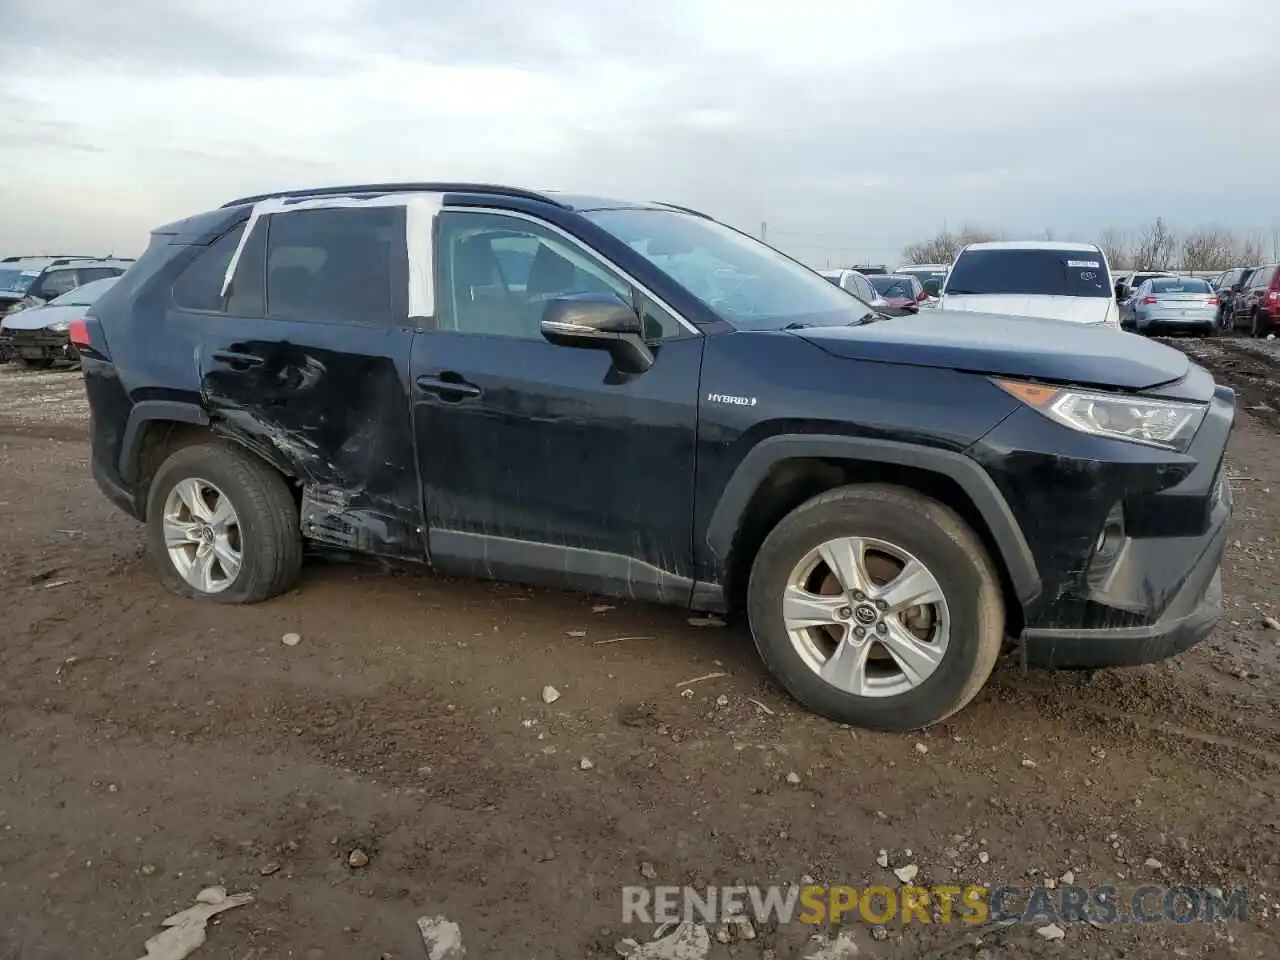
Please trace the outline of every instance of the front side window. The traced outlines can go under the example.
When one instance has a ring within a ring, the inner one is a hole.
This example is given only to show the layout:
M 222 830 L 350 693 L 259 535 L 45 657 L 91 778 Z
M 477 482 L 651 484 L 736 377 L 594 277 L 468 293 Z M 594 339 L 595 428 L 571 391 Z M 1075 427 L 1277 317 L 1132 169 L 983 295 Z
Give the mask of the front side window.
M 962 252 L 950 272 L 945 291 L 948 295 L 982 295 L 1011 294 L 1109 298 L 1113 296 L 1102 255 L 1094 251 L 1072 251 L 1041 249 L 979 249 Z
M 111 276 L 99 280 L 95 280 L 81 285 L 51 301 L 50 306 L 92 306 L 98 298 L 117 282 L 118 277 Z
M 548 302 L 560 297 L 588 293 L 613 294 L 628 304 L 638 301 L 630 283 L 586 249 L 549 228 L 521 218 L 498 214 L 445 211 L 439 217 L 436 243 L 439 329 L 542 341 L 541 318 Z M 658 305 L 645 300 L 643 317 L 646 340 L 678 337 L 684 332 L 678 320 Z
M 78 283 L 82 285 L 91 282 L 107 278 L 120 276 L 124 272 L 121 268 L 104 267 L 100 268 L 82 268 L 78 270 Z
M 38 271 L 34 271 L 14 269 L 2 269 L 0 273 L 0 294 L 21 296 L 26 294 L 39 275 Z
M 396 275 L 392 260 L 403 255 L 405 213 L 403 207 L 389 206 L 304 209 L 274 214 L 266 218 L 266 313 L 269 318 L 344 324 L 391 324 L 397 321 L 395 305 L 401 300 L 392 288 Z
M 847 325 L 877 318 L 869 307 L 836 287 L 815 272 L 761 242 L 714 221 L 699 216 L 672 210 L 630 208 L 584 212 L 584 216 L 629 246 L 699 299 L 704 305 L 738 329 L 764 330 L 798 326 Z
M 871 281 L 866 277 L 855 272 L 849 274 L 852 289 L 850 291 L 865 302 L 869 303 L 876 299 L 876 291 Z

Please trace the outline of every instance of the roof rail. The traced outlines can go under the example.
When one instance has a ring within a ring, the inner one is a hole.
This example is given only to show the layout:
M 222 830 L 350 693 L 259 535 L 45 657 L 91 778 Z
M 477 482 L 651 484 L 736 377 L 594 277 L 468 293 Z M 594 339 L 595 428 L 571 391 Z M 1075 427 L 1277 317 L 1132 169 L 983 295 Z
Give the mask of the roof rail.
M 497 195 L 543 202 L 559 207 L 566 207 L 562 203 L 544 194 L 519 188 L 489 184 L 449 182 L 408 182 L 335 186 L 272 192 L 239 198 L 221 205 L 221 209 L 276 198 L 299 198 L 406 192 L 471 193 Z
M 711 216 L 695 209 L 673 203 L 662 201 L 655 201 L 662 206 L 682 212 L 705 219 L 712 220 Z
M 60 262 L 67 260 L 78 259 L 103 259 L 95 255 L 65 255 L 38 254 L 34 255 L 11 255 L 0 258 L 0 262 L 17 262 L 22 260 L 37 259 L 48 259 Z

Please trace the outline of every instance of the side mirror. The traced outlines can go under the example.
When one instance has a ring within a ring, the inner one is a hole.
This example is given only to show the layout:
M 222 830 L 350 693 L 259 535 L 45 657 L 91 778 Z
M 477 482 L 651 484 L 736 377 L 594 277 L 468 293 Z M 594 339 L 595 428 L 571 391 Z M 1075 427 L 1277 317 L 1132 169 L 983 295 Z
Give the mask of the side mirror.
M 931 279 L 923 283 L 923 289 L 926 296 L 931 297 L 938 297 L 940 292 L 940 284 L 937 280 Z
M 643 339 L 642 321 L 633 308 L 612 294 L 585 294 L 559 298 L 549 301 L 544 309 L 540 326 L 543 337 L 553 344 L 566 347 L 607 350 L 618 368 L 625 372 L 637 374 L 646 372 L 654 363 L 653 353 Z

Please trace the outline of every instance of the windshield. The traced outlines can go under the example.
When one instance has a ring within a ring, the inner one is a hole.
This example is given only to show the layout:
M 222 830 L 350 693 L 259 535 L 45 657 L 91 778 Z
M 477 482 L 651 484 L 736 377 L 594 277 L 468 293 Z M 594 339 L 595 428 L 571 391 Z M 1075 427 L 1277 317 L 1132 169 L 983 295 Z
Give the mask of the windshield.
M 950 295 L 970 295 L 1011 294 L 1109 298 L 1113 295 L 1102 256 L 1095 251 L 1070 251 L 1046 249 L 977 249 L 963 252 L 952 267 L 944 292 Z
M 1204 280 L 1192 278 L 1182 279 L 1156 279 L 1151 281 L 1149 290 L 1153 293 L 1160 293 L 1179 294 L 1183 293 L 1194 294 L 1208 294 L 1212 292 L 1210 285 Z
M 872 285 L 880 295 L 886 298 L 913 298 L 911 282 L 907 280 L 885 276 L 873 276 L 868 278 Z
M 118 281 L 119 277 L 109 277 L 84 284 L 50 301 L 48 305 L 59 306 L 90 306 L 108 289 Z
M 758 241 L 714 221 L 681 212 L 647 209 L 586 211 L 583 215 L 628 245 L 683 286 L 709 308 L 737 328 L 747 330 L 779 329 L 794 325 L 831 326 L 852 324 L 877 317 L 867 306 L 815 272 Z
M 40 271 L 26 271 L 15 269 L 2 269 L 0 273 L 0 294 L 23 295 L 38 277 Z

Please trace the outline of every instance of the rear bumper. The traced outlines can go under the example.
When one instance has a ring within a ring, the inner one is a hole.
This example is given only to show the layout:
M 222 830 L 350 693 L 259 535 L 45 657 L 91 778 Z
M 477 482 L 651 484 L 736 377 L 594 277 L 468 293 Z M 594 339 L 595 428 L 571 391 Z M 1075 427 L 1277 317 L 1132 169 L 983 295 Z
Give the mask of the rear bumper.
M 1218 325 L 1218 314 L 1214 312 L 1193 316 L 1182 316 L 1171 314 L 1139 314 L 1136 320 L 1137 329 L 1144 331 L 1154 329 L 1160 329 L 1172 331 L 1181 330 L 1192 331 L 1211 330 Z
M 115 479 L 110 476 L 97 459 L 93 458 L 91 462 L 91 471 L 94 479 L 100 489 L 112 503 L 134 518 L 139 519 L 136 501 L 134 495 L 130 492 Z
M 1231 507 L 1230 488 L 1224 479 L 1218 503 L 1214 507 L 1209 530 L 1200 538 L 1155 538 L 1129 541 L 1120 548 L 1119 559 L 1107 580 L 1106 591 L 1117 608 L 1142 606 L 1145 598 L 1165 590 L 1170 576 L 1181 576 L 1181 583 L 1156 622 L 1139 626 L 1096 627 L 1085 629 L 1040 628 L 1024 630 L 1021 640 L 1029 663 L 1048 668 L 1095 668 L 1138 665 L 1162 660 L 1187 650 L 1210 634 L 1223 614 L 1221 568 Z

